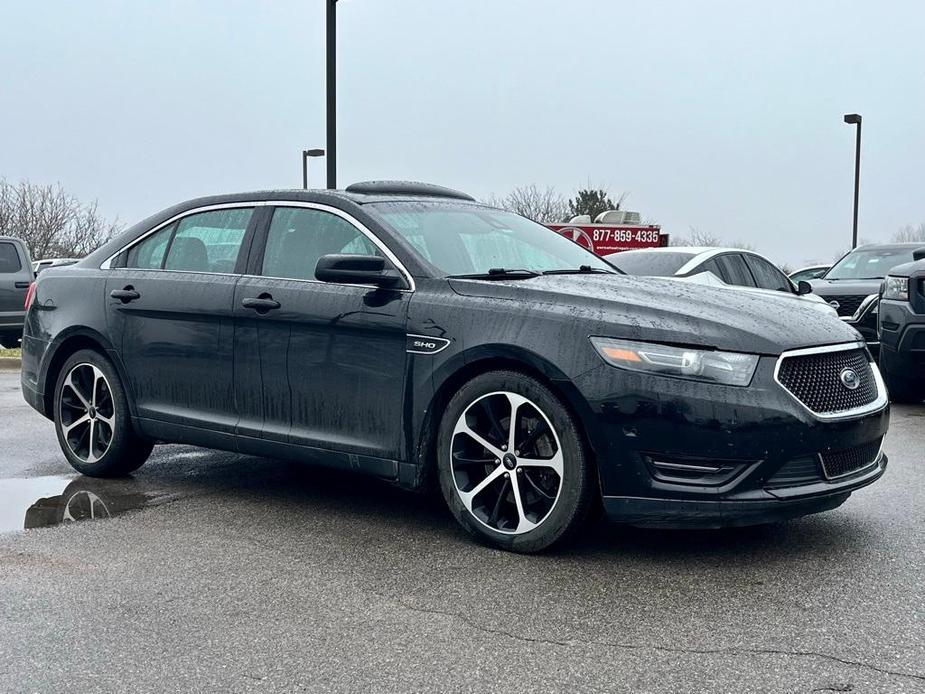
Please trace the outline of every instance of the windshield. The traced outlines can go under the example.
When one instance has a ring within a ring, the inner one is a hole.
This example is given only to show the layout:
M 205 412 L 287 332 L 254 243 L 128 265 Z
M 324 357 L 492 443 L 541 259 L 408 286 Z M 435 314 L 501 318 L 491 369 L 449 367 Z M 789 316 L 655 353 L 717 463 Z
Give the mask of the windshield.
M 400 235 L 437 269 L 447 276 L 487 273 L 494 269 L 544 271 L 559 270 L 577 270 L 582 266 L 605 271 L 616 272 L 609 264 L 576 243 L 545 227 L 513 213 L 481 206 L 438 202 L 388 202 L 368 205 L 372 212 Z
M 690 260 L 694 257 L 694 253 L 676 252 L 626 251 L 607 256 L 608 261 L 628 274 L 644 276 L 672 276 Z
M 893 267 L 913 260 L 913 249 L 905 249 L 857 250 L 850 253 L 837 262 L 823 278 L 829 280 L 862 279 L 883 279 Z

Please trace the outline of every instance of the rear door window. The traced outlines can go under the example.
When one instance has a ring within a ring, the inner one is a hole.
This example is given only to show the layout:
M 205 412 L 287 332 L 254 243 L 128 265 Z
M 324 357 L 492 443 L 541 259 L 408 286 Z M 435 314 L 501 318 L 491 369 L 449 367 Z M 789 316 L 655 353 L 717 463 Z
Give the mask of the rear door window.
M 130 249 L 127 259 L 126 266 L 131 268 L 150 269 L 162 269 L 166 251 L 176 225 L 172 224 L 154 233 Z
M 723 255 L 716 258 L 718 264 L 722 271 L 725 281 L 730 284 L 737 286 L 741 286 L 752 287 L 756 286 L 755 282 L 745 262 L 740 254 L 732 253 Z
M 789 280 L 784 273 L 762 258 L 747 253 L 744 257 L 755 278 L 756 284 L 759 288 L 792 292 L 792 287 Z
M 253 210 L 249 208 L 236 208 L 201 213 L 188 216 L 179 221 L 164 262 L 164 269 L 195 272 L 228 273 L 234 272 L 240 250 Z
M 129 249 L 126 259 L 126 267 L 144 269 L 164 269 L 182 271 L 228 274 L 235 271 L 243 240 L 253 212 L 253 208 L 236 208 L 206 212 L 190 215 L 157 231 Z
M 16 247 L 13 243 L 7 242 L 0 242 L 0 274 L 8 274 L 17 273 L 22 270 L 22 264 Z

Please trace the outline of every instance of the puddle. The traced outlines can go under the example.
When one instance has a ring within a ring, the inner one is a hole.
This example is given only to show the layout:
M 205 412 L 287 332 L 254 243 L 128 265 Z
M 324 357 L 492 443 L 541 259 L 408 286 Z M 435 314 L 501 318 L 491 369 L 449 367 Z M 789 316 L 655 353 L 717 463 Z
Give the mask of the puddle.
M 157 499 L 159 495 L 142 491 L 132 479 L 108 480 L 79 476 L 50 476 L 31 478 L 0 479 L 0 533 L 32 529 L 85 520 L 110 518 L 126 511 L 140 508 Z

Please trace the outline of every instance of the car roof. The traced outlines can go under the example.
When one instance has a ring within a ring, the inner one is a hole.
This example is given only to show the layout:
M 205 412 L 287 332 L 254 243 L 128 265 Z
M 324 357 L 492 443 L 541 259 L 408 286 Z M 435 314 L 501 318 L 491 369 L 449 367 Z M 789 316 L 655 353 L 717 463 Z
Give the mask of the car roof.
M 900 250 L 920 248 L 925 248 L 925 241 L 918 242 L 908 242 L 886 243 L 878 243 L 861 245 L 854 249 L 854 251 L 865 250 Z

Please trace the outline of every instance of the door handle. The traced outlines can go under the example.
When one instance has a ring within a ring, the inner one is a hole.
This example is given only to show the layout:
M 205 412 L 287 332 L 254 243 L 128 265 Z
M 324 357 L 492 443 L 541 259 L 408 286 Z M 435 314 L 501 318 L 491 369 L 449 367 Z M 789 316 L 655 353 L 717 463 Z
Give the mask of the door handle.
M 113 290 L 110 294 L 111 298 L 119 300 L 124 304 L 131 302 L 140 298 L 140 293 L 134 289 L 135 288 L 130 285 L 122 289 Z
M 278 301 L 274 300 L 270 294 L 264 293 L 255 298 L 244 298 L 242 301 L 242 307 L 255 310 L 258 314 L 265 314 L 272 310 L 278 309 L 281 305 Z
M 18 289 L 26 289 L 30 286 L 30 282 L 26 281 L 18 281 L 13 285 Z

